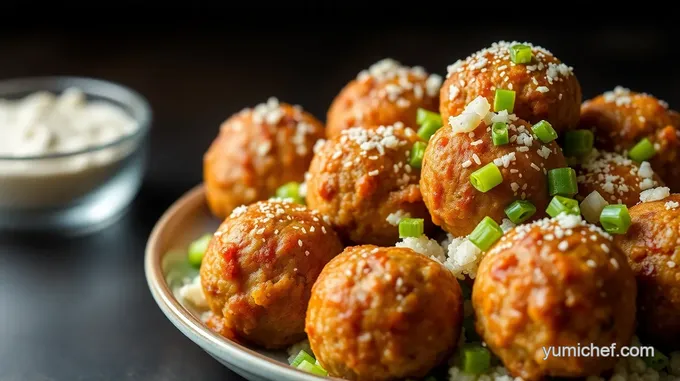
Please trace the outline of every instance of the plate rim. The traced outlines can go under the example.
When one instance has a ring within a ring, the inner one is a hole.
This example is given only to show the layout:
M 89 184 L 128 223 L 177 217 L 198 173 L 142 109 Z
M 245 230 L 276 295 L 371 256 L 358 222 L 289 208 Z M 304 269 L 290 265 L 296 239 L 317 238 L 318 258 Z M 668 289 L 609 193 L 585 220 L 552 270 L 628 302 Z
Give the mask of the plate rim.
M 156 223 L 148 239 L 145 249 L 144 270 L 149 289 L 157 304 L 169 320 L 186 336 L 202 348 L 218 356 L 226 362 L 243 370 L 261 377 L 272 379 L 271 375 L 276 375 L 278 380 L 282 377 L 291 381 L 300 380 L 304 381 L 341 380 L 337 378 L 317 376 L 294 368 L 259 353 L 247 347 L 227 339 L 209 329 L 176 299 L 166 281 L 161 266 L 165 253 L 161 253 L 159 240 L 163 233 L 174 218 L 184 210 L 206 202 L 204 185 L 200 183 L 185 193 L 170 206 Z

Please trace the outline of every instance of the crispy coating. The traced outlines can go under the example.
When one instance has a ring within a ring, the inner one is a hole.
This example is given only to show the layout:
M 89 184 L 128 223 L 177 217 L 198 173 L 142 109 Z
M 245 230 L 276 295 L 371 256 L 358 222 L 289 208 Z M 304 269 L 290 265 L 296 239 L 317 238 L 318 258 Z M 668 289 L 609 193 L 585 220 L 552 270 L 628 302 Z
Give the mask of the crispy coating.
M 673 192 L 680 192 L 680 166 L 676 164 L 680 158 L 680 118 L 677 112 L 668 109 L 668 104 L 648 94 L 634 92 L 622 87 L 617 87 L 612 91 L 607 92 L 583 103 L 581 111 L 580 128 L 593 130 L 596 138 L 595 144 L 596 148 L 609 151 L 622 152 L 629 150 L 643 138 L 648 138 L 657 147 L 657 152 L 650 160 L 651 165 Z
M 545 356 L 544 347 L 585 346 L 611 347 L 615 343 L 618 349 L 629 344 L 634 332 L 636 289 L 634 276 L 623 254 L 611 241 L 612 237 L 592 225 L 588 225 L 577 216 L 562 216 L 555 219 L 544 219 L 531 224 L 521 225 L 508 232 L 482 260 L 473 289 L 472 301 L 476 317 L 476 329 L 490 348 L 501 360 L 512 375 L 530 381 L 549 376 L 560 377 L 581 377 L 596 375 L 613 367 L 616 357 L 580 356 Z
M 236 207 L 272 197 L 279 186 L 291 181 L 302 182 L 313 156 L 313 147 L 317 140 L 324 137 L 324 128 L 320 121 L 303 111 L 300 107 L 278 102 L 274 97 L 267 102 L 259 105 L 252 109 L 245 109 L 231 117 L 222 124 L 219 134 L 210 146 L 203 159 L 203 173 L 208 204 L 214 215 L 223 219 Z
M 655 173 L 648 162 L 644 162 L 639 165 L 631 160 L 617 153 L 603 152 L 598 152 L 580 166 L 577 172 L 577 178 L 580 196 L 585 197 L 595 190 L 610 204 L 624 204 L 631 207 L 640 201 L 640 192 L 655 187 L 664 185 L 663 181 Z
M 373 64 L 370 68 L 359 73 L 357 78 L 348 83 L 335 98 L 330 107 L 327 114 L 327 135 L 331 137 L 338 136 L 342 130 L 358 126 L 371 126 L 391 125 L 397 122 L 401 122 L 408 126 L 416 127 L 416 109 L 421 108 L 438 112 L 439 102 L 439 90 L 443 79 L 438 75 L 434 74 L 428 75 L 422 67 L 407 67 L 392 59 L 384 59 Z
M 359 244 L 367 243 L 382 245 L 393 245 L 398 239 L 398 228 L 387 221 L 391 214 L 398 213 L 415 218 L 424 218 L 429 226 L 428 212 L 423 202 L 418 183 L 420 174 L 419 170 L 409 165 L 409 157 L 412 146 L 419 139 L 413 130 L 398 122 L 393 126 L 383 126 L 376 129 L 352 128 L 329 140 L 317 151 L 309 170 L 306 199 L 309 206 L 329 217 L 333 226 L 342 237 Z
M 531 201 L 538 209 L 533 218 L 543 217 L 550 200 L 546 174 L 548 170 L 567 166 L 562 151 L 555 141 L 545 144 L 533 138 L 530 125 L 525 121 L 511 117 L 509 128 L 510 144 L 495 146 L 488 128 L 482 122 L 472 133 L 456 133 L 448 126 L 441 127 L 431 139 L 424 154 L 420 183 L 424 201 L 431 215 L 433 222 L 457 238 L 469 234 L 484 217 L 488 216 L 500 224 L 505 217 L 504 208 L 515 200 L 524 199 Z M 503 182 L 486 193 L 477 190 L 470 182 L 470 174 L 491 162 L 496 162 L 503 176 Z
M 365 245 L 347 248 L 325 267 L 314 286 L 306 320 L 306 330 L 313 350 L 322 366 L 332 375 L 350 380 L 366 380 L 377 381 L 424 377 L 436 365 L 445 360 L 454 348 L 460 335 L 462 320 L 462 296 L 459 284 L 449 271 L 438 263 L 408 248 L 382 247 Z
M 562 63 L 547 50 L 537 46 L 532 46 L 533 58 L 531 62 L 526 64 L 514 64 L 510 58 L 509 48 L 517 43 L 501 41 L 449 66 L 447 78 L 442 86 L 440 96 L 440 111 L 444 120 L 460 114 L 468 103 L 478 96 L 484 97 L 493 105 L 496 88 L 515 91 L 514 113 L 519 117 L 533 124 L 541 120 L 548 120 L 558 133 L 566 129 L 577 125 L 582 97 L 580 85 L 571 68 Z
M 652 343 L 666 349 L 677 350 L 677 345 L 680 340 L 680 194 L 674 194 L 660 201 L 641 203 L 629 209 L 632 223 L 626 235 L 617 236 L 616 241 L 628 259 L 637 279 L 638 289 L 638 332 L 645 343 Z
M 311 211 L 304 206 L 284 201 L 271 200 L 258 202 L 247 207 L 239 207 L 222 223 L 212 239 L 204 256 L 200 271 L 202 287 L 211 310 L 216 315 L 223 318 L 221 331 L 230 332 L 244 340 L 266 348 L 281 348 L 301 340 L 304 336 L 304 319 L 312 286 L 318 275 L 327 262 L 342 251 L 342 246 L 336 234 L 318 213 Z

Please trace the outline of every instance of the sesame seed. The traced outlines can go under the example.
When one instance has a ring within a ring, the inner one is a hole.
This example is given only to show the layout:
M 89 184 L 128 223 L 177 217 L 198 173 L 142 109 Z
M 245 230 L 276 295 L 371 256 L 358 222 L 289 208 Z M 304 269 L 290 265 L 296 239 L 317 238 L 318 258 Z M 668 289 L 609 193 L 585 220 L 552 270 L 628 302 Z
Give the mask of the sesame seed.
M 481 163 L 481 161 L 477 154 L 473 154 L 473 159 L 477 165 L 480 165 Z
M 568 242 L 566 241 L 562 241 L 558 244 L 558 248 L 560 251 L 564 251 L 568 250 L 569 246 Z
M 472 164 L 473 163 L 469 160 L 467 160 L 461 164 L 462 168 L 467 168 L 471 166 Z
M 616 269 L 620 268 L 619 267 L 618 261 L 614 258 L 611 258 L 610 261 L 611 265 Z
M 301 247 L 303 246 L 303 244 L 302 240 L 299 239 L 298 242 L 298 246 Z
M 588 259 L 586 262 L 587 266 L 592 267 L 590 268 L 595 268 L 597 267 L 597 263 L 593 260 L 592 259 Z
M 369 174 L 367 175 L 372 176 L 376 176 L 380 173 L 379 170 L 374 170 L 367 173 Z

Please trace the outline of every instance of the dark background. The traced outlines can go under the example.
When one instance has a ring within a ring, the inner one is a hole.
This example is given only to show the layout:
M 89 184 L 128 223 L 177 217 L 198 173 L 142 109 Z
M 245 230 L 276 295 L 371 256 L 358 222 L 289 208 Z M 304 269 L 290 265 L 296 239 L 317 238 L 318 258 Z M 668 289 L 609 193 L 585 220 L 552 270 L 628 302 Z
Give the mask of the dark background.
M 159 13 L 144 21 L 121 18 L 115 23 L 99 22 L 97 18 L 83 17 L 77 29 L 72 21 L 55 23 L 34 22 L 20 26 L 4 25 L 0 31 L 0 78 L 57 74 L 99 77 L 131 86 L 148 98 L 154 111 L 150 167 L 142 189 L 129 212 L 113 226 L 91 236 L 57 241 L 35 237 L 28 241 L 0 235 L 0 380 L 241 380 L 190 342 L 166 320 L 150 296 L 143 274 L 143 248 L 154 223 L 168 206 L 185 191 L 201 181 L 201 156 L 217 132 L 220 123 L 234 112 L 263 101 L 273 95 L 286 102 L 299 104 L 322 120 L 331 101 L 346 82 L 378 59 L 389 57 L 444 75 L 448 64 L 498 40 L 527 40 L 547 48 L 573 68 L 583 87 L 584 99 L 620 85 L 653 94 L 680 108 L 680 66 L 675 46 L 680 35 L 664 22 L 644 24 L 589 22 L 561 29 L 535 29 L 539 25 L 568 25 L 548 18 L 542 21 L 518 19 L 514 26 L 493 23 L 461 25 L 454 17 L 447 23 L 434 21 L 438 14 L 416 12 L 375 21 L 371 12 L 321 11 L 322 17 L 310 17 L 307 10 L 288 11 L 270 23 L 266 18 L 242 19 L 242 11 L 217 11 L 210 17 L 199 17 L 192 10 L 182 22 L 170 23 Z M 413 26 L 405 26 L 405 20 L 417 18 Z M 341 21 L 327 21 L 332 13 Z

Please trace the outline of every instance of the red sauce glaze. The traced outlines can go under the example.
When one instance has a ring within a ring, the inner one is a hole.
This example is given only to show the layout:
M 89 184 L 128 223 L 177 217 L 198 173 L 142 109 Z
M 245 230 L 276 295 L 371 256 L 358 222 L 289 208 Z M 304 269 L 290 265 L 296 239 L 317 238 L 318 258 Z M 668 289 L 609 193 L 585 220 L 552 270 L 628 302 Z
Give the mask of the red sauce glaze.
M 273 239 L 269 239 L 258 251 L 255 257 L 258 263 L 262 265 L 271 265 L 276 258 L 277 240 Z
M 490 273 L 493 279 L 497 281 L 503 281 L 507 276 L 508 271 L 518 265 L 518 259 L 514 256 L 508 256 L 501 262 L 494 266 Z
M 234 279 L 238 277 L 240 273 L 240 266 L 238 262 L 239 252 L 239 247 L 233 244 L 229 244 L 227 247 L 222 250 L 221 255 L 224 260 L 225 264 L 224 268 L 225 274 L 227 279 Z
M 319 190 L 319 192 L 320 196 L 326 200 L 331 200 L 334 196 L 336 192 L 335 186 L 331 183 L 327 181 L 324 181 Z

